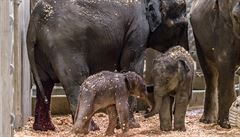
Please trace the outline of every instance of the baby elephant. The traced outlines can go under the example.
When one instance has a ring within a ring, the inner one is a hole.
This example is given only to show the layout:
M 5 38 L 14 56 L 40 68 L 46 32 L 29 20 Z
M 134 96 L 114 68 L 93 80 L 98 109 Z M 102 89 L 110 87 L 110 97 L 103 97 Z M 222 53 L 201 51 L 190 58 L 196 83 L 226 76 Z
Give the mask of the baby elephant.
M 192 92 L 192 83 L 194 75 L 194 65 L 195 63 L 190 54 L 183 48 L 179 46 L 177 46 L 168 50 L 166 53 L 158 55 L 154 61 L 153 60 L 154 66 L 152 72 L 152 76 L 154 84 L 152 88 L 153 93 L 149 96 L 153 102 L 153 107 L 151 111 L 145 115 L 146 118 L 154 115 L 159 112 L 160 120 L 160 126 L 161 130 L 166 131 L 172 130 L 172 121 L 173 109 L 174 111 L 174 130 L 186 131 L 185 124 L 185 116 L 188 104 L 191 98 Z M 148 91 L 151 90 L 151 87 L 148 87 Z M 173 106 L 174 99 L 175 102 Z
M 106 111 L 109 116 L 109 123 L 108 127 L 106 131 L 106 135 L 110 135 L 114 134 L 114 130 L 117 125 L 117 118 L 119 118 L 120 126 L 123 132 L 127 132 L 129 128 L 128 121 L 129 109 L 128 100 L 129 96 L 133 96 L 147 101 L 147 103 L 151 103 L 147 99 L 147 92 L 145 84 L 142 78 L 137 74 L 135 72 L 117 73 L 107 71 L 103 71 L 87 78 L 83 83 L 80 88 L 80 92 L 78 105 L 75 117 L 75 122 L 72 130 L 76 133 L 80 133 L 87 134 L 89 125 L 92 117 L 97 111 L 106 107 Z

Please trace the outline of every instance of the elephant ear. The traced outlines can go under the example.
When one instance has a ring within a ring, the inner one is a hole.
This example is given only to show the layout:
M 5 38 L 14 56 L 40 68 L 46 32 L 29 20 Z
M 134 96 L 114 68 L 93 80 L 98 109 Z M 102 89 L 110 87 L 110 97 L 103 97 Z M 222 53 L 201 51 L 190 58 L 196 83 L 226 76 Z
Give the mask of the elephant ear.
M 126 75 L 124 79 L 127 89 L 130 91 L 133 89 L 133 86 L 129 79 L 128 79 Z
M 149 24 L 149 25 L 151 32 L 154 32 L 158 26 L 162 23 L 162 14 L 160 12 L 160 5 L 161 3 L 160 2 L 162 1 L 158 0 L 147 0 L 147 9 L 146 7 L 147 13 L 147 17 Z
M 190 71 L 190 67 L 187 63 L 187 62 L 183 60 L 179 60 L 178 62 L 178 66 L 179 70 L 181 67 L 184 71 L 185 69 L 185 72 L 189 72 Z

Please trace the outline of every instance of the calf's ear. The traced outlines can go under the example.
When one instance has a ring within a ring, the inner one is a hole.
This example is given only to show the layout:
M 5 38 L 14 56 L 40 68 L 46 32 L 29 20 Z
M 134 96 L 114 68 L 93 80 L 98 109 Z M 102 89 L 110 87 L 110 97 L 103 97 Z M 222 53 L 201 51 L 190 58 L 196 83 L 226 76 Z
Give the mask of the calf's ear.
M 124 79 L 126 86 L 128 90 L 132 90 L 133 88 L 133 86 L 129 79 L 126 77 Z
M 190 70 L 190 68 L 187 64 L 186 61 L 182 60 L 179 60 L 178 63 L 178 68 L 182 68 L 187 72 L 191 71 Z

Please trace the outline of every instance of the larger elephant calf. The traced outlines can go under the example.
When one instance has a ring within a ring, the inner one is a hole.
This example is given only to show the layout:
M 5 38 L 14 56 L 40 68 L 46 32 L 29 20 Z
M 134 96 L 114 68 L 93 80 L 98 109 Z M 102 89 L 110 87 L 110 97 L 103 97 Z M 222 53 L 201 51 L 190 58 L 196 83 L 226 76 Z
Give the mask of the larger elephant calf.
M 174 115 L 174 130 L 186 131 L 185 124 L 185 116 L 187 109 L 189 103 L 192 95 L 192 85 L 194 74 L 194 61 L 191 56 L 184 48 L 178 46 L 170 49 L 164 54 L 160 53 L 153 62 L 154 66 L 152 72 L 154 87 L 148 87 L 149 91 L 154 91 L 148 96 L 153 103 L 153 107 L 151 111 L 144 116 L 149 117 L 155 115 L 153 114 L 159 113 L 160 121 L 160 126 L 161 130 L 166 131 L 172 130 L 172 121 Z

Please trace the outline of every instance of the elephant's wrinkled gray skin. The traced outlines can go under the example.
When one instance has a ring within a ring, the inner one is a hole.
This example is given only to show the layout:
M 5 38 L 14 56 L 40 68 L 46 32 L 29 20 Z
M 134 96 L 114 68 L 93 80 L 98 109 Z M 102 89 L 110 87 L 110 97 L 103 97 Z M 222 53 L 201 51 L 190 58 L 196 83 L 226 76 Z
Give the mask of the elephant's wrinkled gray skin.
M 174 106 L 174 130 L 186 131 L 185 124 L 185 116 L 187 108 L 191 98 L 192 92 L 192 83 L 194 75 L 194 61 L 191 56 L 184 48 L 178 46 L 168 50 L 166 53 L 158 55 L 154 61 L 154 67 L 152 71 L 152 75 L 154 83 L 154 89 L 153 93 L 149 95 L 150 100 L 153 100 L 153 107 L 151 111 L 145 115 L 146 118 L 154 115 L 159 112 L 160 122 L 160 126 L 161 130 L 166 131 L 172 130 L 172 117 L 173 113 L 172 111 Z M 175 105 L 172 104 L 175 99 Z
M 162 3 L 161 7 L 162 17 L 163 18 L 162 22 L 156 30 L 150 34 L 148 42 L 148 45 L 151 45 L 151 48 L 155 49 L 159 51 L 163 52 L 167 51 L 170 47 L 177 45 L 179 45 L 183 47 L 187 50 L 189 50 L 188 43 L 188 34 L 187 36 L 188 30 L 188 23 L 186 19 L 186 4 L 184 0 L 180 0 L 179 3 L 175 3 L 175 1 L 171 0 L 163 0 Z
M 80 92 L 77 109 L 75 117 L 75 122 L 72 130 L 76 133 L 80 133 L 87 134 L 90 121 L 92 117 L 98 110 L 106 108 L 107 112 L 109 116 L 109 125 L 106 132 L 106 135 L 113 135 L 115 129 L 117 125 L 117 119 L 119 116 L 120 126 L 123 132 L 127 132 L 129 128 L 128 119 L 129 114 L 128 101 L 129 96 L 134 96 L 148 102 L 148 97 L 147 93 L 146 86 L 143 80 L 139 75 L 134 72 L 120 73 L 116 73 L 108 71 L 103 71 L 87 78 L 83 83 L 80 88 Z
M 186 13 L 186 6 L 182 0 L 137 0 L 133 1 L 125 0 L 95 0 L 40 0 L 35 7 L 31 16 L 29 25 L 27 38 L 28 52 L 32 71 L 37 87 L 37 99 L 35 113 L 35 121 L 33 127 L 36 130 L 54 130 L 55 128 L 51 121 L 49 113 L 50 98 L 54 83 L 60 82 L 65 90 L 73 116 L 76 110 L 79 87 L 88 76 L 96 73 L 102 70 L 119 71 L 127 71 L 132 70 L 142 75 L 143 68 L 142 63 L 144 50 L 149 46 L 161 51 L 168 49 L 171 45 L 165 45 L 157 46 L 157 41 L 153 42 L 152 38 L 158 39 L 162 32 L 159 27 L 163 28 L 163 24 L 167 19 L 169 30 L 172 26 L 178 28 L 177 35 L 185 34 L 186 28 L 183 28 L 181 24 L 187 23 L 180 23 Z M 130 103 L 130 125 L 140 126 L 134 122 L 132 105 Z M 177 9 L 173 8 L 171 14 L 168 11 L 170 7 L 174 7 L 167 4 L 174 4 Z M 43 99 L 45 95 L 48 99 Z M 180 31 L 182 27 L 184 31 Z M 171 18 L 166 17 L 171 15 Z
M 240 39 L 240 1 L 235 1 L 234 5 L 235 5 L 232 10 L 232 14 L 233 26 L 233 30 L 238 39 Z
M 218 122 L 219 125 L 224 128 L 230 128 L 229 121 L 229 109 L 232 103 L 236 97 L 234 90 L 234 75 L 236 67 L 240 64 L 240 41 L 239 36 L 240 32 L 239 27 L 239 0 L 195 0 L 193 3 L 190 15 L 190 19 L 195 37 L 197 53 L 205 78 L 206 84 L 206 91 L 204 108 L 204 112 L 200 120 L 201 122 L 206 123 L 211 123 Z

